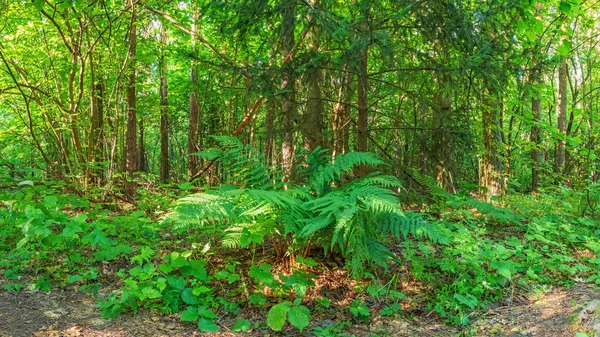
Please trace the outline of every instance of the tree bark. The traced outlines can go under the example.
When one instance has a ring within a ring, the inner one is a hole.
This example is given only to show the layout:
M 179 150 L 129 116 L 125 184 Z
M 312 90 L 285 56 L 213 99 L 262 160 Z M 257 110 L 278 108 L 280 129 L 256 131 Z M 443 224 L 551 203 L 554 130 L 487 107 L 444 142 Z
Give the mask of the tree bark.
M 449 131 L 452 115 L 452 98 L 451 89 L 445 74 L 438 74 L 439 92 L 434 96 L 433 117 L 433 133 L 432 135 L 433 147 L 432 151 L 435 163 L 436 171 L 436 178 L 441 187 L 451 193 L 455 193 L 453 169 L 453 155 L 452 136 Z
M 502 143 L 500 124 L 500 119 L 502 106 L 499 98 L 495 90 L 489 89 L 482 100 L 482 118 L 483 138 L 484 152 L 480 161 L 480 177 L 479 185 L 485 188 L 485 199 L 491 202 L 491 198 L 499 195 L 502 190 L 502 161 L 500 157 L 500 147 Z
M 101 162 L 103 157 L 104 131 L 104 127 L 103 123 L 104 119 L 103 110 L 104 87 L 101 79 L 97 78 L 95 70 L 94 60 L 90 56 L 91 84 L 91 95 L 90 100 L 91 104 L 90 111 L 90 117 L 91 123 L 89 132 L 88 143 L 87 161 L 91 166 L 88 165 L 87 171 L 87 175 L 92 183 L 102 183 L 104 170 L 96 165 Z
M 342 69 L 342 73 L 340 76 L 340 82 L 337 101 L 334 110 L 334 114 L 332 124 L 332 129 L 334 137 L 333 144 L 333 156 L 346 153 L 349 151 L 349 126 L 350 102 L 352 94 L 351 84 L 353 79 L 353 73 L 347 70 L 349 65 L 345 64 Z
M 541 154 L 539 148 L 540 148 L 541 132 L 538 124 L 541 118 L 541 99 L 539 93 L 537 93 L 535 87 L 541 83 L 541 75 L 538 69 L 532 69 L 531 82 L 533 87 L 532 98 L 532 117 L 533 119 L 531 128 L 530 141 L 532 144 L 531 152 L 530 152 L 532 163 L 532 193 L 537 193 L 539 185 L 539 172 L 541 165 Z
M 190 181 L 194 179 L 194 175 L 199 171 L 199 158 L 194 154 L 200 151 L 198 139 L 200 117 L 198 97 L 199 97 L 198 69 L 196 58 L 194 58 L 191 63 L 190 74 L 190 80 L 192 88 L 190 95 L 190 102 L 189 125 L 187 150 L 188 154 L 188 180 Z M 192 30 L 193 34 L 197 35 L 198 32 L 197 21 L 199 17 L 199 9 L 196 7 L 194 11 Z M 194 55 L 198 57 L 198 47 L 194 39 L 193 44 Z
M 125 150 L 125 167 L 127 175 L 127 180 L 125 184 L 125 195 L 131 199 L 135 193 L 136 185 L 134 181 L 134 174 L 137 168 L 137 149 L 136 138 L 137 130 L 136 95 L 136 71 L 135 67 L 136 45 L 136 16 L 134 4 L 134 0 L 128 0 L 132 17 L 129 29 L 128 47 L 129 69 L 127 89 L 127 108 Z
M 323 147 L 326 143 L 326 139 L 323 133 L 323 113 L 324 111 L 320 84 L 322 80 L 322 71 L 319 65 L 314 65 L 308 68 L 304 75 L 307 92 L 307 102 L 306 107 L 302 121 L 302 126 L 303 146 L 305 149 L 312 150 L 319 146 Z M 312 59 L 316 59 L 318 55 L 320 46 L 320 27 L 316 24 L 314 14 L 310 10 L 307 18 L 311 27 L 306 37 L 307 45 L 307 50 Z M 308 0 L 312 7 L 317 7 L 320 5 L 318 0 Z
M 568 76 L 568 68 L 566 60 L 564 60 L 559 64 L 558 77 L 558 97 L 557 118 L 558 130 L 560 134 L 560 137 L 557 142 L 555 164 L 555 173 L 562 174 L 565 164 L 566 151 L 565 147 L 566 129 L 567 101 L 568 102 L 567 92 Z
M 282 51 L 282 73 L 281 77 L 282 115 L 282 124 L 283 128 L 282 143 L 282 166 L 285 174 L 288 179 L 293 176 L 293 161 L 295 153 L 295 143 L 294 139 L 295 125 L 297 114 L 296 91 L 295 83 L 296 79 L 293 65 L 285 61 L 294 49 L 295 41 L 294 35 L 297 0 L 282 0 L 282 19 L 281 24 L 280 39 Z
M 165 184 L 169 179 L 169 144 L 168 121 L 168 88 L 167 83 L 165 55 L 164 49 L 167 43 L 166 36 L 166 30 L 164 25 L 161 30 L 161 44 L 163 49 L 160 58 L 160 92 L 161 102 L 160 111 L 161 109 L 160 126 L 161 153 L 160 160 L 160 181 Z

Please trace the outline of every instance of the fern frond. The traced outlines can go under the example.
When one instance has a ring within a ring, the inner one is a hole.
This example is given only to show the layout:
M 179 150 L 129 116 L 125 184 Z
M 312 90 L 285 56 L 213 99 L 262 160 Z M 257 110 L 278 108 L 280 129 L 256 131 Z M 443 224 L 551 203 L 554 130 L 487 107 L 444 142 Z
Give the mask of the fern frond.
M 167 223 L 173 223 L 176 229 L 196 224 L 201 226 L 213 222 L 235 222 L 236 216 L 230 211 L 233 207 L 228 198 L 222 195 L 205 192 L 191 195 L 181 199 L 177 203 L 173 211 L 168 214 L 164 220 Z
M 298 233 L 301 237 L 305 238 L 309 238 L 312 234 L 316 232 L 326 228 L 333 223 L 335 218 L 331 215 L 323 215 L 307 219 L 302 219 L 297 222 L 300 224 L 304 224 L 302 228 Z
M 426 238 L 433 242 L 442 243 L 446 243 L 447 239 L 443 231 L 438 230 L 438 228 L 431 223 L 424 220 L 422 215 L 411 212 L 405 213 L 389 213 L 380 215 L 376 221 L 376 224 L 378 231 L 385 235 L 389 234 L 397 240 L 401 240 L 405 239 L 410 235 L 416 238 Z
M 382 175 L 376 172 L 357 180 L 352 184 L 359 185 L 376 185 L 381 186 L 387 188 L 403 188 L 401 181 L 397 177 L 389 175 Z
M 488 202 L 476 200 L 472 198 L 467 199 L 458 205 L 467 205 L 476 209 L 481 213 L 488 215 L 493 218 L 497 219 L 500 223 L 509 224 L 520 224 L 520 220 L 518 216 L 511 210 L 504 208 L 496 206 Z
M 336 169 L 336 173 L 346 173 L 351 171 L 359 165 L 372 166 L 384 165 L 386 163 L 379 159 L 374 153 L 366 152 L 348 152 L 350 153 L 338 155 L 335 159 L 334 164 Z

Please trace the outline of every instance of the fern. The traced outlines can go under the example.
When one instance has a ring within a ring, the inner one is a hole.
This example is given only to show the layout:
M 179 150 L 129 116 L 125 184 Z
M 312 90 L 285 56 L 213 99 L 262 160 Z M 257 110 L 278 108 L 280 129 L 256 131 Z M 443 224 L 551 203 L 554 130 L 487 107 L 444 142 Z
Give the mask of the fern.
M 270 237 L 272 242 L 288 245 L 275 248 L 279 254 L 304 251 L 308 244 L 321 246 L 327 252 L 338 251 L 346 257 L 354 276 L 360 276 L 370 264 L 386 266 L 395 256 L 382 242 L 392 237 L 397 241 L 405 240 L 409 235 L 419 239 L 426 239 L 439 243 L 444 243 L 444 237 L 436 226 L 415 213 L 403 213 L 398 199 L 394 191 L 403 187 L 396 177 L 375 172 L 361 178 L 354 178 L 352 171 L 359 165 L 374 167 L 384 164 L 375 154 L 358 152 L 339 155 L 332 159 L 325 150 L 318 149 L 299 158 L 299 184 L 295 186 L 289 183 L 284 189 L 282 171 L 266 164 L 264 156 L 235 138 L 225 137 L 214 137 L 220 148 L 204 151 L 198 155 L 218 160 L 226 173 L 223 178 L 226 183 L 202 193 L 189 196 L 180 200 L 168 218 L 179 224 L 202 226 L 210 225 L 223 227 L 222 246 L 233 248 L 257 243 L 265 237 Z
M 405 239 L 410 235 L 416 238 L 426 238 L 433 242 L 447 244 L 447 238 L 440 229 L 424 219 L 422 215 L 412 212 L 405 213 L 389 213 L 380 215 L 376 221 L 376 225 L 381 233 L 385 235 L 389 234 L 397 240 Z

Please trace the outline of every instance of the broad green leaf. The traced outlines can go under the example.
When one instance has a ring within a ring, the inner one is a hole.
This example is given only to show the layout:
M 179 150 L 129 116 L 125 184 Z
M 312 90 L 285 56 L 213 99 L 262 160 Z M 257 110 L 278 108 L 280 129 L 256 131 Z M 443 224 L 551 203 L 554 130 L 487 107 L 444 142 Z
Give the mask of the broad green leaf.
M 192 293 L 193 295 L 198 296 L 205 293 L 209 293 L 213 290 L 212 289 L 205 286 L 202 286 L 198 287 L 194 287 Z
M 232 332 L 246 332 L 250 330 L 251 326 L 251 322 L 247 319 L 242 318 L 238 318 L 234 324 L 232 328 Z
M 287 301 L 275 305 L 270 309 L 267 315 L 267 324 L 272 330 L 277 331 L 281 331 L 286 321 L 287 313 L 291 307 L 292 303 Z
M 192 322 L 197 320 L 200 316 L 199 312 L 198 314 L 198 309 L 195 307 L 189 306 L 191 307 L 188 307 L 182 312 L 180 317 L 181 321 Z
M 199 301 L 197 297 L 193 294 L 193 292 L 192 288 L 186 288 L 182 291 L 181 296 L 182 300 L 187 304 L 194 305 L 199 303 Z
M 250 302 L 251 303 L 255 305 L 262 305 L 266 304 L 267 300 L 266 296 L 264 294 L 260 293 L 257 292 L 249 296 L 248 299 Z
M 44 197 L 44 203 L 49 206 L 56 206 L 58 201 L 58 198 L 55 196 L 48 196 Z
M 327 298 L 316 298 L 316 301 L 321 305 L 326 308 L 329 308 L 330 306 L 331 301 Z
M 309 324 L 310 318 L 310 311 L 307 307 L 303 306 L 295 306 L 290 308 L 288 313 L 289 315 L 289 320 L 290 324 L 294 326 L 300 330 L 300 333 Z
M 197 326 L 200 331 L 207 332 L 216 332 L 218 331 L 218 327 L 214 321 L 210 319 L 206 318 L 201 318 L 198 322 Z

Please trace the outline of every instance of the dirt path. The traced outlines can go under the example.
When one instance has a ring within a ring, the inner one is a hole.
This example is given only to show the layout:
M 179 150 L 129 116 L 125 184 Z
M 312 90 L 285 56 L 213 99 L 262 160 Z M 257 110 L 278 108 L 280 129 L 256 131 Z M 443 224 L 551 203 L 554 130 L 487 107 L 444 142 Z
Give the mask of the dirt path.
M 113 320 L 104 320 L 95 307 L 95 300 L 77 292 L 61 290 L 48 293 L 23 291 L 19 293 L 0 291 L 0 337 L 42 336 L 48 337 L 96 336 L 100 337 L 116 336 L 120 337 L 147 336 L 194 336 L 209 335 L 199 333 L 191 324 L 180 322 L 177 315 L 161 316 L 151 311 L 143 311 L 135 315 L 125 315 Z M 586 302 L 600 298 L 600 289 L 589 285 L 579 284 L 569 289 L 556 288 L 534 297 L 523 303 L 500 306 L 471 318 L 477 336 L 561 337 L 574 336 L 576 332 L 585 331 L 577 324 L 576 315 Z M 376 318 L 368 325 L 353 325 L 350 332 L 357 336 L 426 336 L 439 337 L 456 336 L 460 331 L 455 327 L 447 326 L 431 317 L 417 317 L 410 319 L 401 318 L 393 319 Z M 256 330 L 247 335 L 266 337 L 276 335 L 264 330 Z M 277 336 L 297 336 L 297 330 L 290 329 Z M 223 332 L 214 336 L 236 336 L 232 333 Z M 325 325 L 334 321 L 325 320 L 314 324 Z

